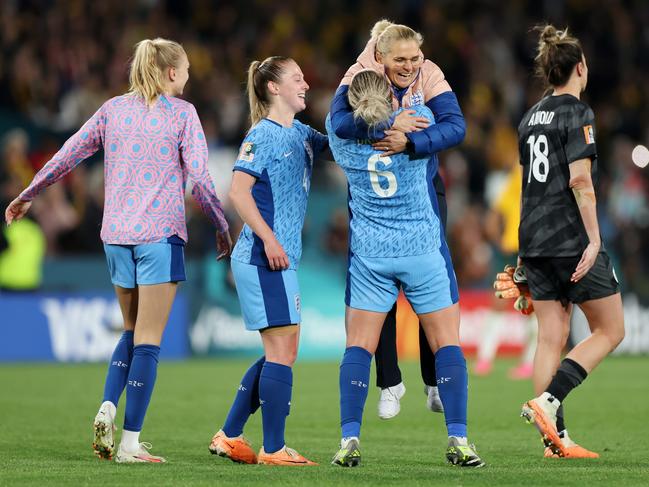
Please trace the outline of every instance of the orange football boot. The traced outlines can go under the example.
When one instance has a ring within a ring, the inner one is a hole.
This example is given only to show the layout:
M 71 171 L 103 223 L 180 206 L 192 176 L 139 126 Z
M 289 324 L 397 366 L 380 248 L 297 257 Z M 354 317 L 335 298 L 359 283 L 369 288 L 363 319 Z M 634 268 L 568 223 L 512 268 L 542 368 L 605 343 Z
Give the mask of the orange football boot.
M 561 439 L 564 449 L 564 458 L 571 458 L 575 459 L 582 458 L 591 458 L 589 459 L 599 458 L 599 454 L 591 451 L 575 443 L 568 435 L 566 431 Z M 553 451 L 552 447 L 549 446 L 545 448 L 544 457 L 549 458 L 560 458 L 560 456 Z
M 317 466 L 318 464 L 309 460 L 293 449 L 284 446 L 283 448 L 273 453 L 266 453 L 262 447 L 259 453 L 257 464 L 288 466 Z
M 213 437 L 209 446 L 209 451 L 213 454 L 228 458 L 236 463 L 257 464 L 257 457 L 250 444 L 242 435 L 233 438 L 227 437 L 223 431 L 219 430 Z
M 521 414 L 529 423 L 533 423 L 541 434 L 544 444 L 559 456 L 566 456 L 566 450 L 556 429 L 556 409 L 552 409 L 552 406 L 543 404 L 547 402 L 542 395 L 523 404 Z

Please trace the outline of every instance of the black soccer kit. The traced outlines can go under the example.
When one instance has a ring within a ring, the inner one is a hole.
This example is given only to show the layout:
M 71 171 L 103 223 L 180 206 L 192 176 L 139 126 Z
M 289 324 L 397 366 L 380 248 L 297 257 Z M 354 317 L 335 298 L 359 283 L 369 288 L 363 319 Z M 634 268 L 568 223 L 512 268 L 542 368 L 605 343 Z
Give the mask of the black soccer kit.
M 519 230 L 519 254 L 522 259 L 526 270 L 532 298 L 538 300 L 556 300 L 577 303 L 608 296 L 619 292 L 619 287 L 612 265 L 603 245 L 594 265 L 580 281 L 573 283 L 569 280 L 589 242 L 574 195 L 569 186 L 570 177 L 569 164 L 580 159 L 591 159 L 591 176 L 595 184 L 597 173 L 597 157 L 593 111 L 587 105 L 572 95 L 546 96 L 527 112 L 518 126 L 520 162 L 523 167 L 521 214 Z

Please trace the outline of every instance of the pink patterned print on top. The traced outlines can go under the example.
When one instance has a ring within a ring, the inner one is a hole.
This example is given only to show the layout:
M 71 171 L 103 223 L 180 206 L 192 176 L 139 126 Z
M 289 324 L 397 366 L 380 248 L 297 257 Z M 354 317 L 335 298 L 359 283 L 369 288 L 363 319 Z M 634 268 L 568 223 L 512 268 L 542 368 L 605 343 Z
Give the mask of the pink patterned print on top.
M 19 197 L 23 200 L 32 200 L 40 191 L 62 178 L 81 162 L 104 147 L 105 203 L 101 234 L 102 241 L 109 244 L 136 244 L 157 242 L 176 234 L 186 242 L 188 238 L 185 220 L 184 191 L 186 182 L 190 179 L 193 184 L 192 196 L 220 232 L 226 231 L 228 226 L 207 168 L 208 152 L 204 134 L 194 106 L 188 102 L 172 97 L 161 96 L 158 102 L 150 108 L 138 97 L 128 94 L 110 99 L 74 134 L 45 166 L 39 171 L 30 185 Z

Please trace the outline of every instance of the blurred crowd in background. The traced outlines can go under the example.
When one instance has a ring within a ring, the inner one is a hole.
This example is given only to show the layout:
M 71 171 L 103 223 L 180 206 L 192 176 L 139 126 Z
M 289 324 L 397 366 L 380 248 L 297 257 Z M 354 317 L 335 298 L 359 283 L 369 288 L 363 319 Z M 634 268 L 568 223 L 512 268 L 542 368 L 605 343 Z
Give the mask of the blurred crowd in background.
M 300 118 L 323 131 L 325 115 L 341 76 L 367 43 L 371 26 L 381 17 L 409 25 L 424 35 L 423 54 L 441 67 L 458 97 L 468 125 L 464 144 L 441 154 L 441 169 L 447 188 L 449 215 L 447 231 L 459 283 L 465 287 L 489 286 L 493 277 L 495 256 L 509 250 L 499 248 L 500 221 L 495 203 L 511 169 L 518 164 L 517 125 L 524 112 L 543 95 L 543 83 L 533 77 L 533 57 L 537 36 L 530 27 L 548 21 L 561 28 L 567 26 L 582 42 L 589 66 L 589 84 L 583 99 L 595 110 L 600 173 L 597 189 L 601 231 L 624 286 L 649 303 L 649 237 L 649 168 L 642 169 L 631 163 L 631 151 L 636 144 L 649 144 L 649 3 L 645 0 L 510 0 L 506 1 L 412 0 L 381 2 L 373 0 L 273 1 L 144 0 L 97 2 L 90 0 L 3 0 L 0 4 L 0 197 L 3 209 L 63 143 L 106 99 L 127 91 L 128 62 L 137 41 L 160 36 L 182 42 L 191 61 L 190 78 L 184 97 L 198 108 L 212 155 L 211 169 L 232 220 L 236 219 L 224 196 L 236 150 L 248 126 L 245 81 L 249 62 L 275 54 L 290 55 L 300 64 L 310 87 L 307 110 Z M 99 234 L 103 203 L 101 154 L 75 170 L 62 185 L 53 186 L 34 203 L 31 214 L 42 230 L 44 252 L 51 256 L 101 253 Z M 346 210 L 339 204 L 333 204 L 314 219 L 327 228 L 319 242 L 311 243 L 330 258 L 346 259 Z M 346 195 L 344 178 L 334 165 L 324 163 L 314 172 L 313 192 Z M 190 254 L 200 254 L 213 247 L 211 229 L 190 203 Z

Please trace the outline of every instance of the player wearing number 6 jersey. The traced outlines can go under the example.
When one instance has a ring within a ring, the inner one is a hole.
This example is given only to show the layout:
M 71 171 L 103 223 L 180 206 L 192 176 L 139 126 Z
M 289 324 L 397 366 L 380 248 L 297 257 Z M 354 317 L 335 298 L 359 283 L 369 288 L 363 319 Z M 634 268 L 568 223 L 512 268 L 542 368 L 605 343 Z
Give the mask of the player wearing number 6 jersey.
M 350 252 L 346 294 L 346 349 L 340 368 L 341 446 L 332 463 L 343 466 L 357 466 L 360 462 L 359 438 L 364 405 L 367 397 L 371 358 L 376 349 L 386 314 L 392 308 L 401 287 L 417 314 L 437 360 L 437 381 L 444 407 L 449 438 L 447 458 L 450 463 L 471 467 L 485 465 L 466 440 L 467 373 L 465 361 L 459 345 L 459 313 L 457 284 L 440 222 L 437 200 L 432 181 L 437 168 L 437 157 L 419 158 L 403 153 L 386 156 L 372 148 L 371 140 L 345 140 L 338 137 L 332 129 L 331 118 L 326 119 L 331 149 L 337 162 L 345 172 L 349 183 L 350 233 Z M 364 70 L 356 74 L 349 85 L 348 97 L 355 114 L 369 124 L 371 133 L 387 125 L 392 114 L 390 87 L 385 78 L 372 70 Z M 413 107 L 418 116 L 433 120 L 432 112 L 425 106 Z
M 582 382 L 598 363 L 620 343 L 624 335 L 623 313 L 618 283 L 609 258 L 601 242 L 596 211 L 596 200 L 593 184 L 597 171 L 594 113 L 579 97 L 587 85 L 588 69 L 579 40 L 549 25 L 542 27 L 536 60 L 538 72 L 552 88 L 550 93 L 527 112 L 519 126 L 520 161 L 523 166 L 523 185 L 519 239 L 519 257 L 526 270 L 529 287 L 539 323 L 538 345 L 534 361 L 533 379 L 536 397 L 523 405 L 522 415 L 535 424 L 541 433 L 546 447 L 546 456 L 581 458 L 597 458 L 597 454 L 578 446 L 569 438 L 565 425 L 562 403 L 570 391 Z M 562 362 L 561 353 L 567 339 L 573 302 L 586 314 L 592 334 L 572 349 Z
M 389 155 L 407 151 L 420 157 L 432 157 L 442 151 L 458 145 L 465 136 L 465 122 L 456 97 L 440 68 L 424 56 L 421 50 L 423 39 L 422 35 L 405 25 L 395 24 L 387 20 L 379 20 L 371 29 L 370 39 L 355 63 L 347 70 L 331 103 L 331 122 L 337 136 L 346 139 L 362 139 L 367 137 L 367 124 L 360 118 L 354 116 L 347 95 L 350 82 L 355 73 L 363 69 L 371 69 L 386 77 L 391 88 L 393 109 L 407 108 L 395 117 L 390 129 L 380 133 L 374 147 Z M 386 420 L 394 417 L 400 412 L 400 400 L 406 390 L 398 365 L 396 341 L 396 324 L 397 304 L 387 314 L 375 355 L 376 367 L 376 384 L 381 390 L 378 406 L 379 417 Z M 423 329 L 419 325 L 419 341 L 421 374 L 425 387 L 427 407 L 432 411 L 443 412 L 436 381 L 435 358 L 428 344 Z M 431 184 L 435 187 L 443 231 L 446 224 L 446 200 L 444 182 L 437 171 Z M 425 118 L 411 116 L 410 107 L 426 105 L 434 114 L 436 123 L 432 124 Z

